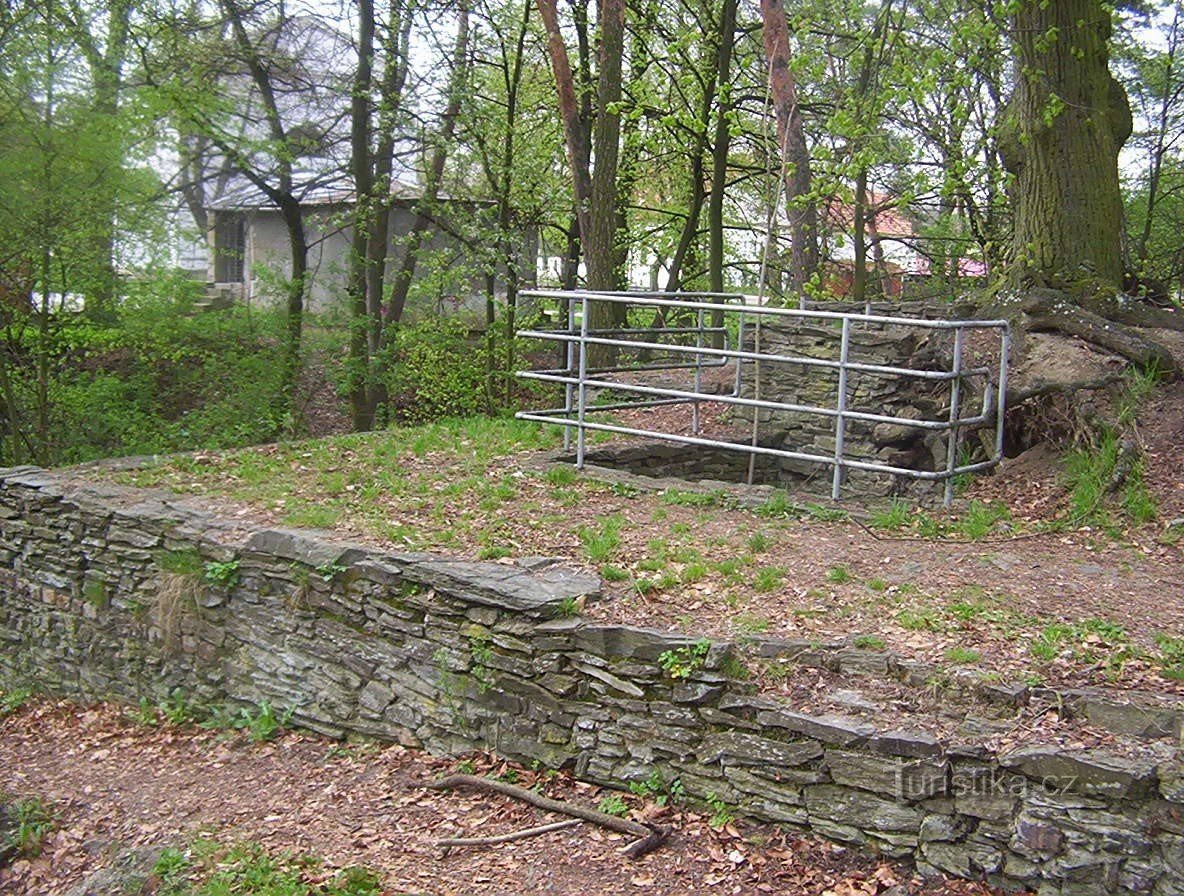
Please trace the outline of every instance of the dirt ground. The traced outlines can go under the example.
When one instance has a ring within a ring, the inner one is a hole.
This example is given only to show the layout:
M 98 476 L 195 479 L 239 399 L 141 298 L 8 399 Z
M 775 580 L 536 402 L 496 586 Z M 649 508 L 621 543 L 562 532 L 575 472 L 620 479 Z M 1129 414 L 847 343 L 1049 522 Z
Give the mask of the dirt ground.
M 271 742 L 252 744 L 243 737 L 200 729 L 145 726 L 110 706 L 77 707 L 64 703 L 36 702 L 0 722 L 0 797 L 38 797 L 52 805 L 57 822 L 39 857 L 0 868 L 0 892 L 9 896 L 62 896 L 124 850 L 186 846 L 203 832 L 226 844 L 251 839 L 278 853 L 286 850 L 323 857 L 329 870 L 362 864 L 380 873 L 388 894 L 432 896 L 565 894 L 572 896 L 631 893 L 676 896 L 711 893 L 852 896 L 863 894 L 986 896 L 997 891 L 973 882 L 917 879 L 910 868 L 775 828 L 735 822 L 713 829 L 708 815 L 678 807 L 658 807 L 630 794 L 623 795 L 634 817 L 673 826 L 667 845 L 635 862 L 619 855 L 626 838 L 588 825 L 498 846 L 456 849 L 445 856 L 435 842 L 444 837 L 495 835 L 563 819 L 500 795 L 425 790 L 421 785 L 457 769 L 458 763 L 392 745 L 349 745 L 290 731 Z M 597 787 L 500 763 L 487 755 L 469 758 L 475 773 L 502 776 L 561 800 L 594 808 L 603 794 Z

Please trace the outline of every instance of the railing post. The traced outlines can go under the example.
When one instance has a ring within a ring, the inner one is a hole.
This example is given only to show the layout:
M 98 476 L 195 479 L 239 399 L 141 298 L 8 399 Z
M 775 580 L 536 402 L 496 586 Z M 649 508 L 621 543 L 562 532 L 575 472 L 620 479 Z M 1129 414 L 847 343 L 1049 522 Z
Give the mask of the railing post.
M 583 469 L 585 460 L 586 438 L 585 422 L 587 398 L 587 343 L 589 323 L 589 294 L 585 292 L 582 296 L 582 312 L 578 348 L 579 368 L 577 426 L 577 469 Z
M 953 477 L 957 464 L 957 444 L 958 428 L 957 421 L 960 417 L 963 328 L 958 326 L 954 332 L 954 343 L 953 352 L 949 423 L 947 442 L 947 463 L 943 504 L 948 508 L 953 503 Z
M 567 314 L 567 332 L 569 336 L 575 334 L 575 303 L 571 295 L 567 295 L 564 300 Z M 568 341 L 566 345 L 566 368 L 565 375 L 570 378 L 575 371 L 575 343 Z M 565 385 L 565 393 L 564 418 L 570 420 L 572 415 L 574 391 L 572 384 L 568 381 Z M 564 426 L 564 452 L 571 451 L 571 426 Z
M 836 419 L 834 465 L 832 483 L 832 500 L 838 501 L 845 470 L 843 464 L 845 445 L 845 416 L 847 409 L 847 381 L 849 354 L 851 317 L 845 316 L 842 320 L 842 329 L 838 377 L 837 415 Z
M 697 352 L 695 358 L 694 391 L 697 395 L 702 393 L 702 378 L 701 374 L 702 354 Z M 703 348 L 705 313 L 703 309 L 699 309 L 697 317 L 697 333 L 696 348 Z M 700 431 L 700 403 L 697 398 L 692 404 L 692 434 L 697 436 Z
M 995 446 L 995 460 L 1002 460 L 1004 445 L 1005 406 L 1010 345 L 1010 331 L 1009 326 L 1005 325 L 1002 330 L 1000 349 L 999 376 L 996 410 L 997 416 Z

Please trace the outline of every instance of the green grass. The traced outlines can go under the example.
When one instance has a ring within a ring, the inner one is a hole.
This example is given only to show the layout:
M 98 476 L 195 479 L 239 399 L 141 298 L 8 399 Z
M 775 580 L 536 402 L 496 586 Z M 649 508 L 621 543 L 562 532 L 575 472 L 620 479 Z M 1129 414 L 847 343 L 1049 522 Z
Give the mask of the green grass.
M 598 527 L 584 526 L 579 528 L 578 533 L 586 558 L 593 563 L 602 563 L 610 560 L 617 554 L 621 545 L 620 533 L 625 520 L 619 515 L 614 514 L 600 520 Z
M 288 852 L 272 855 L 261 845 L 250 842 L 227 846 L 212 840 L 200 839 L 187 849 L 168 848 L 162 852 L 153 869 L 154 876 L 160 880 L 159 896 L 379 896 L 384 890 L 375 872 L 359 867 L 351 867 L 332 872 L 326 870 L 321 860 Z
M 859 635 L 854 638 L 852 642 L 853 646 L 860 649 L 877 650 L 882 650 L 886 648 L 886 643 L 881 637 L 872 635 Z
M 978 501 L 971 501 L 965 513 L 959 521 L 958 529 L 966 537 L 972 540 L 979 540 L 993 534 L 998 534 L 1002 524 L 1010 523 L 1010 512 L 1006 506 L 1000 504 L 986 503 Z
M 844 584 L 850 582 L 852 578 L 851 574 L 845 566 L 839 565 L 829 569 L 826 574 L 826 580 L 833 584 Z
M 762 593 L 772 592 L 780 588 L 785 574 L 782 568 L 774 566 L 758 568 L 752 583 L 753 590 Z
M 0 720 L 18 711 L 25 705 L 32 695 L 32 690 L 28 688 L 10 688 L 0 688 Z
M 748 548 L 752 553 L 757 554 L 762 553 L 769 548 L 771 541 L 765 533 L 757 531 L 751 534 L 748 539 L 747 544 Z
M 910 609 L 901 610 L 895 617 L 897 622 L 902 628 L 912 631 L 927 631 L 934 632 L 941 631 L 944 627 L 943 621 L 938 613 L 930 607 L 918 610 Z
M 912 519 L 912 513 L 910 505 L 900 500 L 893 500 L 888 508 L 876 512 L 871 515 L 868 521 L 870 527 L 892 531 L 898 531 L 909 527 Z
M 960 646 L 955 646 L 948 649 L 945 654 L 945 657 L 949 662 L 960 665 L 966 665 L 975 664 L 981 661 L 982 657 L 980 652 L 973 649 Z

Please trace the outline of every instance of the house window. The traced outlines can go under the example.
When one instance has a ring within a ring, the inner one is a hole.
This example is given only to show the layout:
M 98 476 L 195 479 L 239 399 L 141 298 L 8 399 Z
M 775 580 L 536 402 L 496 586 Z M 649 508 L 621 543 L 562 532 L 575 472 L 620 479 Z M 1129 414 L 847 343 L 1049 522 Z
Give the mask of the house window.
M 239 214 L 220 213 L 217 217 L 215 224 L 215 282 L 228 283 L 241 283 L 244 279 L 245 236 L 245 226 L 243 216 Z

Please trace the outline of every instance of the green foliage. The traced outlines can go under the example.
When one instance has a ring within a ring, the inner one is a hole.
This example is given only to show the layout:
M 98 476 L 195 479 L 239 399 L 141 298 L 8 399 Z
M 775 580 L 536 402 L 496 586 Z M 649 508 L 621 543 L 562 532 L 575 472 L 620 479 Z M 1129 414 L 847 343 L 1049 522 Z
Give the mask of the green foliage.
M 1117 504 L 1128 519 L 1139 525 L 1155 519 L 1156 507 L 1144 483 L 1142 461 L 1130 457 L 1130 449 L 1125 447 L 1113 431 L 1107 430 L 1101 435 L 1096 445 L 1073 448 L 1067 453 L 1064 460 L 1065 475 L 1070 491 L 1069 522 L 1074 525 L 1095 525 L 1107 528 L 1113 525 L 1110 507 L 1109 496 L 1118 491 Z
M 289 852 L 272 855 L 261 845 L 249 842 L 227 846 L 210 839 L 199 839 L 189 850 L 165 849 L 152 870 L 160 882 L 159 896 L 379 896 L 383 891 L 380 880 L 374 872 L 361 867 L 349 867 L 331 874 L 325 873 L 321 861 L 310 856 L 297 856 Z
M 244 732 L 250 741 L 256 743 L 272 740 L 285 728 L 294 712 L 296 707 L 290 707 L 278 713 L 267 700 L 262 700 L 254 710 L 247 707 L 213 707 L 201 726 L 217 730 L 234 730 Z
M 995 533 L 1001 524 L 1010 520 L 1010 512 L 1005 505 L 978 501 L 971 501 L 959 523 L 959 528 L 964 536 L 972 540 L 979 540 Z
M 759 568 L 756 572 L 752 586 L 755 591 L 765 593 L 774 591 L 781 587 L 785 573 L 783 568 L 775 566 Z
M 705 799 L 712 813 L 708 823 L 712 828 L 722 829 L 735 820 L 734 811 L 719 797 L 713 793 L 709 793 Z
M 625 817 L 628 813 L 628 806 L 620 796 L 616 794 L 611 794 L 602 798 L 598 803 L 597 807 L 599 811 L 605 814 L 616 817 Z
M 673 679 L 686 679 L 703 667 L 711 647 L 710 639 L 702 638 L 693 644 L 662 652 L 658 658 L 658 663 L 661 669 Z
M 1184 680 L 1184 638 L 1157 634 L 1154 639 L 1158 650 L 1156 659 L 1163 677 L 1175 680 Z
M 896 615 L 896 621 L 902 628 L 912 631 L 940 631 L 943 627 L 942 622 L 938 614 L 930 608 L 925 608 L 920 610 L 912 610 L 908 609 L 902 610 Z
M 581 526 L 577 532 L 584 547 L 586 557 L 590 562 L 601 563 L 610 560 L 619 550 L 621 543 L 620 533 L 625 520 L 619 515 L 614 514 L 601 519 L 599 527 Z
M 859 635 L 854 638 L 852 642 L 853 646 L 860 649 L 881 650 L 885 649 L 886 643 L 881 637 L 872 635 Z
M 32 690 L 27 688 L 10 688 L 0 687 L 0 720 L 19 711 L 26 703 L 32 695 Z
M 432 316 L 399 328 L 396 335 L 387 385 L 396 417 L 403 422 L 418 423 L 456 416 L 472 416 L 489 410 L 490 404 L 486 382 L 487 371 L 485 342 L 480 336 L 472 334 L 467 324 L 458 318 Z
M 848 569 L 841 565 L 830 568 L 826 574 L 826 580 L 833 584 L 844 584 L 850 582 L 852 577 Z
M 11 801 L 5 805 L 4 800 L 0 799 L 0 805 L 6 809 L 8 820 L 6 828 L 10 829 L 0 846 L 0 853 L 10 850 L 25 858 L 34 858 L 39 855 L 45 838 L 56 826 L 56 820 L 50 807 L 38 797 L 28 797 Z
M 641 781 L 630 782 L 629 788 L 632 793 L 645 799 L 650 800 L 659 806 L 665 806 L 669 801 L 680 802 L 685 799 L 685 790 L 680 779 L 676 778 L 668 784 L 656 768 L 647 778 Z
M 981 653 L 973 649 L 960 646 L 954 646 L 947 650 L 945 656 L 948 661 L 955 664 L 967 665 L 978 663 L 981 659 Z
M 897 531 L 908 527 L 911 522 L 911 507 L 905 502 L 898 500 L 893 500 L 888 508 L 877 511 L 869 518 L 869 525 L 875 528 Z
M 227 589 L 234 587 L 239 579 L 239 561 L 237 559 L 223 562 L 211 561 L 205 563 L 203 569 L 203 578 L 208 584 Z
M 5 347 L 9 391 L 2 397 L 29 425 L 18 438 L 0 441 L 0 462 L 70 463 L 108 456 L 158 454 L 196 448 L 220 449 L 276 439 L 289 422 L 273 411 L 279 386 L 276 340 L 281 336 L 279 317 L 236 309 L 191 316 L 166 284 L 149 281 L 132 287 L 117 314 L 100 324 L 82 316 L 58 315 L 47 333 L 9 327 L 0 337 Z M 31 428 L 37 407 L 43 407 L 48 426 L 43 434 Z

